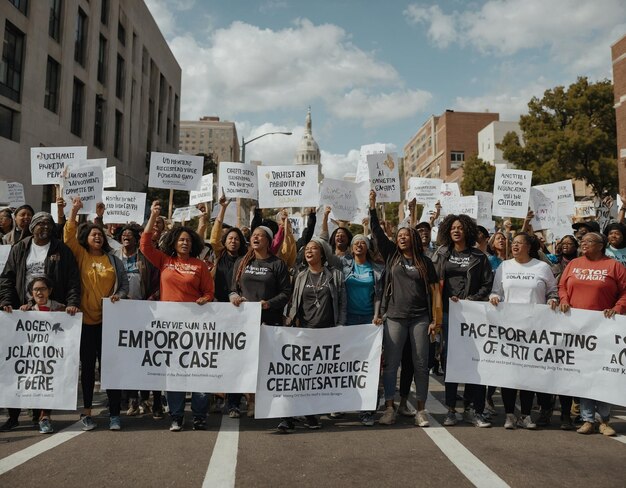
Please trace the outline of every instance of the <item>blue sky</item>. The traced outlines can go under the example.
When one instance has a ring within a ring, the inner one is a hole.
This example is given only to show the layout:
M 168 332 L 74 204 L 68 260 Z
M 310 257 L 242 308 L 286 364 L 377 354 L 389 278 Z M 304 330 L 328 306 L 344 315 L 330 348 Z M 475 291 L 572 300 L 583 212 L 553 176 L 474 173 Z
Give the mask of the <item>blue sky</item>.
M 431 114 L 438 114 L 448 109 L 499 112 L 501 120 L 517 120 L 532 96 L 540 96 L 546 88 L 573 83 L 582 74 L 595 80 L 611 77 L 610 45 L 626 34 L 626 2 L 620 0 L 505 0 L 417 2 L 404 1 L 348 0 L 145 0 L 182 68 L 181 120 L 193 120 L 203 115 L 216 115 L 236 122 L 240 137 L 250 138 L 268 131 L 294 131 L 294 136 L 268 136 L 247 146 L 247 159 L 260 159 L 266 164 L 291 164 L 301 135 L 308 106 L 312 108 L 314 135 L 321 148 L 324 175 L 337 178 L 354 170 L 361 144 L 387 143 L 400 154 L 404 145 Z

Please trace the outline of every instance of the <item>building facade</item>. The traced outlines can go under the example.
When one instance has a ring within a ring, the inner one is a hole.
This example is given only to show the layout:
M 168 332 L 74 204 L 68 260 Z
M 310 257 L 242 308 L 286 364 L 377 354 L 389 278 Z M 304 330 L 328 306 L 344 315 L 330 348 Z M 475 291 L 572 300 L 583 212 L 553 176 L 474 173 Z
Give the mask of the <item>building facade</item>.
M 147 184 L 150 151 L 178 153 L 181 70 L 143 0 L 6 0 L 0 3 L 0 34 L 5 42 L 0 67 L 0 179 L 24 183 L 27 201 L 37 208 L 46 208 L 54 198 L 54 186 L 31 186 L 30 148 L 42 146 L 88 146 L 88 158 L 108 158 L 108 166 L 116 166 L 118 190 L 144 191 Z
M 499 120 L 499 114 L 494 113 L 458 112 L 447 110 L 443 114 L 436 116 L 431 116 L 419 129 L 404 147 L 404 182 L 413 176 L 440 178 L 447 182 L 460 182 L 463 175 L 462 165 L 471 155 L 478 153 L 478 132 L 490 123 Z
M 619 182 L 619 188 L 626 188 L 626 35 L 611 46 L 612 56 L 614 95 L 616 119 L 617 131 L 617 155 Z
M 494 121 L 489 124 L 478 132 L 478 157 L 492 165 L 504 165 L 507 167 L 513 167 L 504 158 L 501 150 L 495 145 L 501 143 L 505 135 L 509 132 L 515 132 L 523 144 L 523 136 L 518 122 L 508 121 Z
M 309 107 L 305 121 L 305 130 L 295 155 L 295 164 L 300 165 L 318 165 L 318 181 L 322 181 L 323 178 L 321 162 L 321 155 L 319 147 L 312 134 L 312 126 L 311 109 Z
M 234 122 L 224 121 L 220 121 L 220 118 L 215 116 L 205 116 L 196 121 L 180 121 L 180 132 L 179 149 L 186 153 L 194 155 L 198 154 L 213 155 L 214 162 L 218 163 L 222 161 L 231 162 L 238 162 L 240 159 L 240 147 L 236 128 Z

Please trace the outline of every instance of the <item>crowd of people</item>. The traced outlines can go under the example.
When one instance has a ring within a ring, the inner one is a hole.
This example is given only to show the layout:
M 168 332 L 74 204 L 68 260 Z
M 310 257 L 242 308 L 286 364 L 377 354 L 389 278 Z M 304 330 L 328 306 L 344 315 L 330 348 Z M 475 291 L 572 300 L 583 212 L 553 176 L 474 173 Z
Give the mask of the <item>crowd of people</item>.
M 57 224 L 48 212 L 36 212 L 28 205 L 0 211 L 0 237 L 12 247 L 0 279 L 0 308 L 5 314 L 19 309 L 83 315 L 80 351 L 83 408 L 80 419 L 84 431 L 97 427 L 92 412 L 97 363 L 101 361 L 104 298 L 114 303 L 122 299 L 194 302 L 200 306 L 210 302 L 260 302 L 262 325 L 319 328 L 372 324 L 383 327 L 383 356 L 381 372 L 384 406 L 378 424 L 394 425 L 397 415 L 414 417 L 415 426 L 428 427 L 430 422 L 426 406 L 430 373 L 445 375 L 450 303 L 464 300 L 489 302 L 496 308 L 500 303 L 547 304 L 557 313 L 566 313 L 572 308 L 601 311 L 606 319 L 626 312 L 626 235 L 623 211 L 601 231 L 597 221 L 574 222 L 573 233 L 550 245 L 529 226 L 532 212 L 517 233 L 508 220 L 493 234 L 466 215 L 431 216 L 430 220 L 417 222 L 414 201 L 409 206 L 410 216 L 394 229 L 378 217 L 375 192 L 371 190 L 369 217 L 363 221 L 363 231 L 353 236 L 348 222 L 336 222 L 339 226 L 329 235 L 330 206 L 324 209 L 319 235 L 315 235 L 316 209 L 308 211 L 301 237 L 295 238 L 285 209 L 272 220 L 256 208 L 249 229 L 225 225 L 224 218 L 229 202 L 223 195 L 218 201 L 219 211 L 211 228 L 208 210 L 204 206 L 196 228 L 169 223 L 162 215 L 159 201 L 152 202 L 146 224 L 103 225 L 104 206 L 99 204 L 96 220 L 79 222 L 80 198 L 75 198 L 65 220 L 63 199 L 58 200 Z M 107 390 L 110 430 L 121 430 L 122 398 L 129 400 L 126 415 L 149 414 L 160 420 L 169 408 L 171 432 L 183 430 L 186 392 Z M 463 420 L 480 428 L 491 427 L 497 413 L 492 399 L 497 386 L 465 384 L 462 397 L 458 397 L 458 384 L 444 380 L 447 412 L 443 424 L 450 427 L 458 423 L 457 402 L 463 399 Z M 515 416 L 518 390 L 501 387 L 505 429 L 533 429 L 550 424 L 555 408 L 555 394 L 519 390 L 520 416 Z M 559 395 L 561 429 L 571 430 L 579 419 L 578 433 L 590 434 L 598 428 L 603 435 L 616 435 L 609 422 L 611 406 L 598 400 Z M 209 404 L 209 392 L 191 392 L 193 430 L 205 430 Z M 242 394 L 225 392 L 225 412 L 234 419 L 241 415 Z M 33 419 L 44 434 L 53 432 L 50 409 L 34 410 Z M 1 431 L 18 427 L 20 410 L 11 408 Z M 357 412 L 363 426 L 374 426 L 376 411 Z M 280 433 L 293 430 L 298 419 L 284 417 L 277 426 Z M 310 429 L 321 428 L 320 415 L 307 415 L 303 424 Z M 254 392 L 246 395 L 248 417 L 254 417 Z M 416 407 L 407 400 L 413 380 L 416 393 Z M 585 274 L 601 272 L 605 280 L 585 280 Z M 400 405 L 395 404 L 400 369 Z M 524 272 L 526 280 L 510 279 L 517 272 Z M 540 412 L 532 419 L 535 395 Z M 437 243 L 430 240 L 436 223 Z

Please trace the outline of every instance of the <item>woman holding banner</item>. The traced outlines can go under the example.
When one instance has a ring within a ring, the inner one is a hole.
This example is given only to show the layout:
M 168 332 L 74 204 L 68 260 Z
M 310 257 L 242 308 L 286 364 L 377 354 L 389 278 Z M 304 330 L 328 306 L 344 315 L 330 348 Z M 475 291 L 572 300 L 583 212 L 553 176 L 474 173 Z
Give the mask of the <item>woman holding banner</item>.
M 503 262 L 496 271 L 490 301 L 492 305 L 497 306 L 499 302 L 525 304 L 549 304 L 553 310 L 557 308 L 558 302 L 557 282 L 549 266 L 539 259 L 540 242 L 534 237 L 526 233 L 518 233 L 512 241 L 511 250 L 513 258 Z M 506 414 L 505 429 L 514 429 L 518 427 L 535 430 L 536 426 L 531 417 L 531 410 L 535 392 L 523 390 L 519 390 L 521 406 L 521 416 L 518 420 L 514 415 L 517 393 L 517 389 L 501 387 L 501 392 Z M 538 393 L 539 403 L 543 406 L 551 403 L 550 395 Z
M 478 231 L 476 224 L 469 216 L 452 214 L 445 217 L 439 228 L 438 239 L 441 245 L 433 255 L 433 261 L 442 285 L 443 299 L 443 325 L 445 360 L 447 361 L 448 318 L 449 302 L 457 302 L 461 299 L 476 301 L 486 301 L 492 288 L 493 272 L 486 255 L 478 249 L 474 248 Z M 464 395 L 468 403 L 473 403 L 474 411 L 470 410 L 467 403 L 464 414 L 466 421 L 480 428 L 492 426 L 484 417 L 486 386 L 466 384 Z M 445 390 L 446 404 L 449 410 L 443 425 L 452 426 L 457 423 L 456 415 L 457 383 L 445 382 Z
M 64 242 L 72 251 L 77 261 L 81 280 L 81 309 L 83 313 L 83 320 L 80 350 L 81 376 L 84 404 L 84 411 L 81 417 L 82 429 L 87 431 L 95 429 L 96 425 L 91 416 L 91 412 L 95 379 L 95 368 L 96 360 L 101 361 L 102 343 L 102 300 L 108 296 L 113 304 L 128 295 L 129 287 L 127 275 L 122 261 L 112 254 L 103 229 L 94 223 L 83 225 L 77 232 L 77 215 L 83 205 L 80 197 L 75 197 L 72 203 L 71 214 L 64 228 Z M 121 390 L 107 390 L 110 415 L 110 430 L 121 430 L 120 414 Z
M 582 237 L 581 242 L 582 256 L 572 260 L 563 273 L 559 285 L 560 310 L 566 314 L 571 308 L 602 311 L 606 319 L 610 319 L 616 314 L 626 314 L 626 268 L 619 262 L 605 255 L 607 240 L 603 235 L 597 232 L 589 232 Z M 596 410 L 601 418 L 599 429 L 600 433 L 607 436 L 614 436 L 615 432 L 609 424 L 610 414 L 610 404 L 592 399 L 580 398 L 580 406 L 581 414 L 584 424 L 576 431 L 581 434 L 592 434 L 595 429 L 595 416 Z
M 379 222 L 376 210 L 376 193 L 371 189 L 369 198 L 370 202 L 370 224 L 380 252 L 385 260 L 386 275 L 382 300 L 382 309 L 385 317 L 384 332 L 384 364 L 383 379 L 386 409 L 378 423 L 388 425 L 395 423 L 394 397 L 396 388 L 397 374 L 406 340 L 410 340 L 416 388 L 417 408 L 415 419 L 415 426 L 426 427 L 430 425 L 425 406 L 428 393 L 428 381 L 429 338 L 435 335 L 441 323 L 441 299 L 439 285 L 433 264 L 424 254 L 420 236 L 414 228 L 402 227 L 396 232 L 395 243 L 388 239 Z
M 153 266 L 160 270 L 160 301 L 183 302 L 193 302 L 202 305 L 213 300 L 214 294 L 214 286 L 213 279 L 206 264 L 197 257 L 204 248 L 204 244 L 198 233 L 187 227 L 176 227 L 166 234 L 160 250 L 156 249 L 152 238 L 153 230 L 161 210 L 160 202 L 156 199 L 151 206 L 149 219 L 146 225 L 146 229 L 140 239 L 140 250 Z M 172 420 L 169 431 L 176 432 L 183 430 L 184 420 L 185 392 L 169 391 L 166 394 Z M 205 430 L 208 407 L 208 393 L 193 392 L 191 402 L 194 430 Z

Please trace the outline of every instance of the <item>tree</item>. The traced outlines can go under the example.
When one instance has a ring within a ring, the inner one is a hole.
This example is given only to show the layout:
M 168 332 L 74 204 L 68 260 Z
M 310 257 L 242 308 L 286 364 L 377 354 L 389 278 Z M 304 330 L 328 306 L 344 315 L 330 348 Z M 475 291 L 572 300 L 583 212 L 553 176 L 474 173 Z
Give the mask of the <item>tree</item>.
M 475 191 L 479 191 L 492 192 L 494 183 L 495 173 L 495 167 L 480 158 L 476 155 L 472 155 L 463 165 L 463 179 L 459 187 L 464 195 L 473 195 Z
M 616 152 L 616 120 L 613 106 L 614 100 L 612 83 L 608 80 L 590 83 L 585 76 L 580 78 L 566 89 L 561 85 L 545 91 L 542 99 L 533 96 L 528 105 L 529 113 L 519 118 L 524 141 L 523 146 L 516 133 L 509 132 L 497 147 L 503 151 L 504 158 L 520 169 L 533 170 L 533 184 L 543 184 L 571 178 L 583 179 L 598 196 L 606 192 L 615 193 L 618 186 Z

